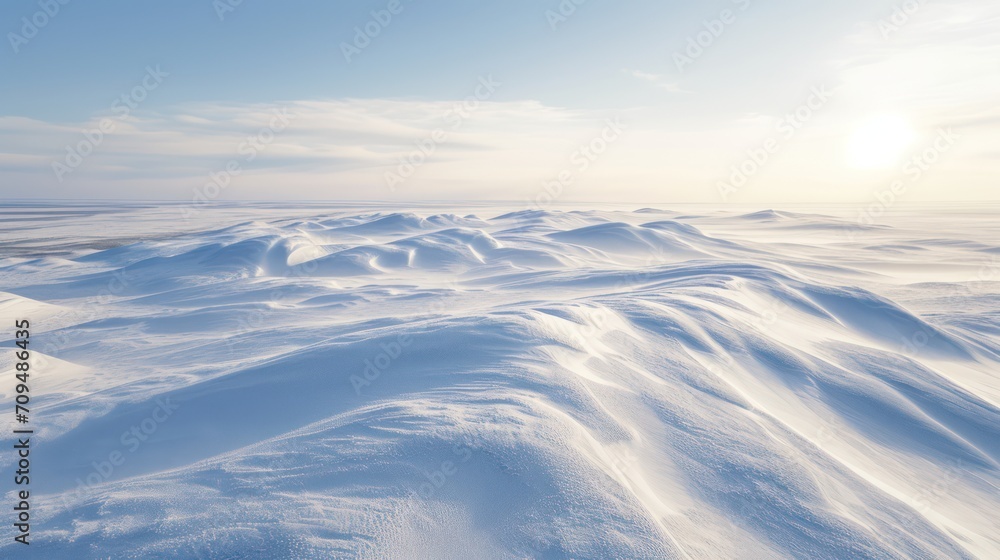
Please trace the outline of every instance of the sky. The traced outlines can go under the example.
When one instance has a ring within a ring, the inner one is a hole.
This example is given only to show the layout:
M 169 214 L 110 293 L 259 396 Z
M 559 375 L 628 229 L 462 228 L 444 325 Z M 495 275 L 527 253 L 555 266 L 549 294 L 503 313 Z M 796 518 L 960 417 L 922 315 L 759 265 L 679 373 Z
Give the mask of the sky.
M 1000 200 L 1000 4 L 994 0 L 840 0 L 718 0 L 712 1 L 618 0 L 433 0 L 326 1 L 204 0 L 144 1 L 19 0 L 0 3 L 0 73 L 0 199 L 315 200 L 506 200 L 541 206 L 562 201 L 739 204 L 813 203 L 894 204 L 903 202 Z

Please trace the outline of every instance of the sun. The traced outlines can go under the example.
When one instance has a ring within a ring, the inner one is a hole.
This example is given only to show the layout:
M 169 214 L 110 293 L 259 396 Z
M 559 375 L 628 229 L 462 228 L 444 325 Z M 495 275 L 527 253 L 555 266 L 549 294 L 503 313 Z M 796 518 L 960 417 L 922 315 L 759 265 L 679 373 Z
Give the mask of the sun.
M 851 167 L 859 169 L 881 169 L 890 167 L 897 163 L 905 150 L 913 141 L 915 134 L 908 121 L 903 117 L 896 115 L 881 115 L 867 119 L 859 124 L 851 136 L 847 146 L 847 161 Z

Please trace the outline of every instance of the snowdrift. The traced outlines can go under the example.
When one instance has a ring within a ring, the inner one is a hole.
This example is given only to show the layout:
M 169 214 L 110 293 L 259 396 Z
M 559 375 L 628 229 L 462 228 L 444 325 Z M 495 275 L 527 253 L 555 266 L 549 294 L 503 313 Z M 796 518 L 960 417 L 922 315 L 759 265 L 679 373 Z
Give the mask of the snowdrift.
M 927 235 L 917 214 L 889 226 L 844 232 L 846 220 L 820 214 L 770 211 L 734 213 L 514 210 L 495 207 L 414 211 L 221 206 L 167 235 L 153 208 L 115 209 L 55 228 L 50 245 L 10 238 L 10 245 L 32 244 L 0 260 L 0 310 L 36 323 L 33 389 L 38 446 L 33 450 L 33 545 L 0 543 L 1 555 L 24 558 L 860 558 L 1000 558 L 1000 336 L 995 268 L 1000 234 L 996 213 L 963 214 L 963 229 Z M 125 213 L 140 238 L 90 243 L 68 251 L 61 241 L 112 229 Z M 0 408 L 13 409 L 13 384 L 4 382 Z M 13 357 L 3 353 L 0 362 L 9 380 Z M 5 474 L 14 466 L 8 452 L 0 456 Z

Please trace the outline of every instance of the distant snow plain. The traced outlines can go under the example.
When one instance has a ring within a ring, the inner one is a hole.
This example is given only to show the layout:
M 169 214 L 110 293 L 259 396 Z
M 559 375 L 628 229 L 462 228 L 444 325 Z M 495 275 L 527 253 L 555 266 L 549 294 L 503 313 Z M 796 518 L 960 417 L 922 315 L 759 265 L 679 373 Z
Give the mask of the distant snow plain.
M 895 208 L 877 220 L 858 220 L 858 209 L 737 212 L 706 207 L 518 209 L 518 205 L 416 206 L 251 203 L 198 206 L 134 203 L 17 204 L 0 208 L 0 309 L 4 324 L 0 413 L 13 424 L 13 320 L 31 319 L 33 360 L 32 545 L 0 541 L 0 556 L 11 558 L 448 558 L 465 559 L 730 558 L 1000 558 L 1000 207 Z M 3 434 L 3 524 L 11 532 L 13 437 Z

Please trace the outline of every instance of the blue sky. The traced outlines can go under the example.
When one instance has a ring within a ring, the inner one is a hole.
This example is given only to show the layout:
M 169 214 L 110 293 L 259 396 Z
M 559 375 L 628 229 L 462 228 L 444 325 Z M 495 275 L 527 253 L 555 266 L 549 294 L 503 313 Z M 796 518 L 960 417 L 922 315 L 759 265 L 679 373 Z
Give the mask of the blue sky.
M 987 0 L 804 2 L 800 0 L 690 2 L 585 0 L 481 2 L 403 0 L 364 2 L 184 0 L 165 2 L 39 0 L 0 4 L 6 43 L 0 51 L 0 197 L 110 198 L 329 199 L 417 199 L 616 200 L 660 202 L 863 202 L 901 182 L 897 197 L 913 201 L 996 199 L 996 105 L 1000 43 L 1000 10 Z M 342 51 L 366 25 L 378 33 L 348 60 Z M 497 85 L 476 99 L 483 80 Z M 274 111 L 295 116 L 272 124 Z M 456 114 L 456 102 L 470 105 Z

